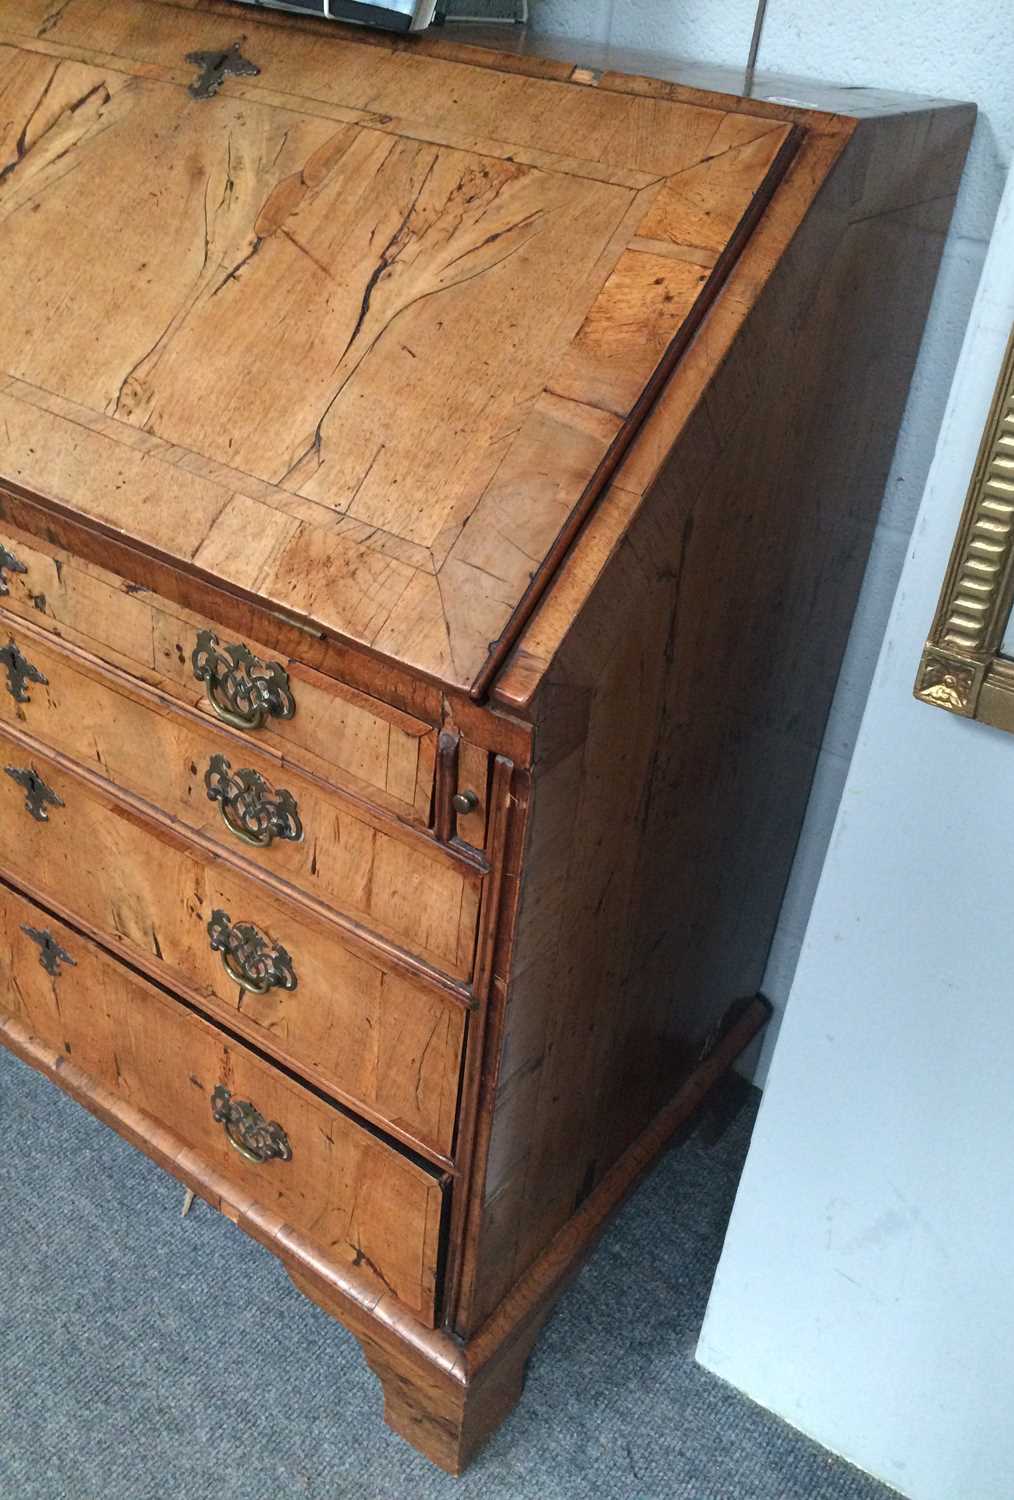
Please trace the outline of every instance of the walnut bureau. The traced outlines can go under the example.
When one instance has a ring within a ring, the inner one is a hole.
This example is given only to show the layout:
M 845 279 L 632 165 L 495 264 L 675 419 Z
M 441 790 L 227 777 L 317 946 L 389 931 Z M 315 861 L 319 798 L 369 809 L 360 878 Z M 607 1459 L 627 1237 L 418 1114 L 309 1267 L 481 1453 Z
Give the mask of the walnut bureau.
M 437 1463 L 457 1473 L 515 1403 L 537 1331 L 610 1214 L 766 1018 L 759 987 L 973 122 L 972 107 L 783 83 L 744 99 L 730 78 L 574 51 L 530 37 L 467 40 L 450 27 L 409 42 L 208 0 L 0 0 L 0 772 L 0 1038 L 275 1253 L 301 1288 L 354 1333 L 383 1385 L 388 1422 Z

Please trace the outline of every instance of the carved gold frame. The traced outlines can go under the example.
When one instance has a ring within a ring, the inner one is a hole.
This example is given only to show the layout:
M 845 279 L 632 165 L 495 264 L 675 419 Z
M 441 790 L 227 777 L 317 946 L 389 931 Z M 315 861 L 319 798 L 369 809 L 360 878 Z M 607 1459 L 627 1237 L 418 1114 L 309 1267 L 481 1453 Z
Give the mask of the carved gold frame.
M 921 660 L 914 690 L 918 700 L 1014 732 L 1014 661 L 1000 654 L 1005 626 L 1014 601 L 1014 336 L 1011 332 L 930 633 Z

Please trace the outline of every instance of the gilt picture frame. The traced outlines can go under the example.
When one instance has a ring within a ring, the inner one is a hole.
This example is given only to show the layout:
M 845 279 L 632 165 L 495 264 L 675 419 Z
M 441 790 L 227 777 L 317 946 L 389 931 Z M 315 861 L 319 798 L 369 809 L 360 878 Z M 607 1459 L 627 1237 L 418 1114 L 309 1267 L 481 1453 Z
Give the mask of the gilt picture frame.
M 933 622 L 918 669 L 914 693 L 924 703 L 1014 732 L 1014 658 L 1003 655 L 1003 643 L 1014 598 L 1014 334 L 1012 330 L 999 374 Z

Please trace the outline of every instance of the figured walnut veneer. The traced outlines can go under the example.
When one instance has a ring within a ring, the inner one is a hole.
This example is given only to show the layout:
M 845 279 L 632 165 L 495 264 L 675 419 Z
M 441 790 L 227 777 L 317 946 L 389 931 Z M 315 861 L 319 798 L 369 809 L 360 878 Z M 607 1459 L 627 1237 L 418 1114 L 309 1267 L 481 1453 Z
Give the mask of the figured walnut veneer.
M 221 35 L 221 22 L 163 7 L 144 28 L 132 24 L 134 0 L 73 1 L 43 33 L 21 5 L 0 10 L 0 37 L 27 39 L 0 55 L 14 172 L 0 186 L 7 273 L 0 288 L 0 362 L 13 381 L 0 396 L 8 477 L 62 499 L 153 547 L 458 687 L 470 687 L 571 512 L 584 503 L 670 345 L 724 270 L 723 255 L 753 203 L 785 169 L 792 126 L 710 108 L 563 92 L 588 132 L 584 152 L 607 140 L 606 161 L 587 171 L 580 159 L 519 160 L 512 143 L 475 139 L 473 120 L 431 131 L 420 95 L 447 96 L 462 68 L 423 60 L 403 90 L 404 62 L 349 41 L 337 54 L 297 31 L 259 30 L 259 77 L 231 81 L 209 110 L 194 110 L 180 48 Z M 561 87 L 506 77 L 496 91 L 501 126 L 521 104 L 538 116 Z M 96 59 L 115 51 L 115 73 Z M 58 442 L 59 473 L 46 463 Z
M 458 1473 L 517 1399 L 535 1335 L 609 1216 L 765 1020 L 760 984 L 971 129 L 970 107 L 768 81 L 745 99 L 728 78 L 563 50 L 522 34 L 472 46 L 452 27 L 409 40 L 245 9 L 242 52 L 260 72 L 226 78 L 214 99 L 194 99 L 191 55 L 236 41 L 236 9 L 212 0 L 0 0 L 0 765 L 0 1038 L 278 1254 L 299 1286 L 353 1331 L 384 1386 L 387 1420 L 439 1464 Z M 284 712 L 222 722 L 230 698 L 200 669 L 210 637 L 283 687 Z

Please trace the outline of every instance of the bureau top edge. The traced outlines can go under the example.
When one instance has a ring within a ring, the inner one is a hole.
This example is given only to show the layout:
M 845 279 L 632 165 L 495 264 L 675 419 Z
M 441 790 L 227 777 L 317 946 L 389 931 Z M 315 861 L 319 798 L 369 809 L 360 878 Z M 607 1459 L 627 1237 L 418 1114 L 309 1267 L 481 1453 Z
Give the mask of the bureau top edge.
M 635 483 L 619 463 L 743 250 L 799 144 L 791 113 L 719 96 L 686 99 L 591 87 L 426 48 L 389 48 L 344 27 L 324 36 L 251 15 L 242 48 L 252 71 L 224 75 L 213 98 L 194 98 L 195 54 L 229 50 L 235 39 L 235 10 L 134 0 L 71 0 L 55 14 L 46 0 L 0 0 L 0 81 L 9 104 L 0 142 L 6 273 L 0 292 L 0 473 L 7 483 L 136 550 L 446 690 L 484 701 L 538 590 L 555 580 L 573 532 L 607 483 Z
M 474 745 L 494 754 L 506 754 L 520 770 L 529 767 L 532 750 L 532 724 L 495 705 L 475 705 L 467 696 L 404 669 L 355 643 L 332 638 L 310 623 L 271 608 L 258 596 L 225 589 L 221 580 L 176 568 L 171 562 L 122 539 L 64 507 L 30 494 L 0 476 L 0 541 L 13 555 L 13 573 L 0 564 L 0 607 L 12 608 L 15 594 L 29 600 L 35 587 L 33 554 L 41 551 L 56 564 L 64 589 L 75 586 L 66 565 L 82 563 L 113 592 L 181 619 L 180 649 L 189 660 L 201 629 L 215 631 L 224 650 L 234 643 L 252 649 L 257 656 L 304 669 L 405 717 L 407 732 L 453 726 Z M 118 611 L 99 642 L 71 628 L 87 600 L 77 600 L 73 619 L 61 626 L 55 600 L 45 591 L 27 617 L 39 624 L 51 614 L 59 634 L 132 673 L 131 658 L 138 643 L 118 637 L 125 627 Z M 25 562 L 29 566 L 24 580 L 19 575 Z

